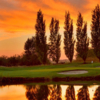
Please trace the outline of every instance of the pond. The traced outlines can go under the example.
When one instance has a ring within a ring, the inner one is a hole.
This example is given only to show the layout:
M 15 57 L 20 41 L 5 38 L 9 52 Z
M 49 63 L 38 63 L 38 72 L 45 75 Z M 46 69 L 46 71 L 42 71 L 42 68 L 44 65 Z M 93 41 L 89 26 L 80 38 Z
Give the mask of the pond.
M 60 85 L 54 84 L 56 85 L 51 84 L 49 85 L 14 85 L 0 86 L 0 100 L 100 100 L 99 97 L 100 99 L 100 86 L 98 85 Z

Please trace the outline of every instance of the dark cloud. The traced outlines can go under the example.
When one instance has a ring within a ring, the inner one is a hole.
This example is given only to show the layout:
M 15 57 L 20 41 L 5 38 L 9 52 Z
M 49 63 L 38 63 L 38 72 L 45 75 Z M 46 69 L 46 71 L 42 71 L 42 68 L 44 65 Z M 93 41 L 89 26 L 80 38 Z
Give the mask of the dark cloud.
M 71 5 L 80 11 L 83 11 L 81 12 L 86 11 L 85 7 L 83 6 L 89 3 L 89 1 L 87 0 L 53 0 L 57 2 L 62 2 L 66 4 L 70 4 Z M 66 6 L 66 8 L 67 8 L 67 7 Z
M 40 9 L 42 7 L 48 9 L 52 7 L 49 6 L 49 2 L 48 0 L 48 5 L 46 4 L 45 3 L 43 0 L 21 0 L 21 2 L 29 2 L 37 4 L 39 7 L 40 5 Z
M 76 7 L 77 8 L 83 7 L 84 4 L 85 6 L 88 2 L 88 0 L 63 0 L 61 1 L 67 2 Z
M 20 0 L 9 0 L 11 1 L 7 0 L 0 0 L 0 9 L 7 10 L 14 10 L 23 9 L 17 5 L 19 5 L 19 3 L 18 1 Z

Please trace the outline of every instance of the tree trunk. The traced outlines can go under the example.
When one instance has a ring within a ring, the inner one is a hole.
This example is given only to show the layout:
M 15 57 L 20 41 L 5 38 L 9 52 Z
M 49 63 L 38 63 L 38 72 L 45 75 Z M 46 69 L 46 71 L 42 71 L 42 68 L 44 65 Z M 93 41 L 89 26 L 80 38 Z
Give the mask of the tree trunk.
M 70 63 L 72 63 L 72 60 L 70 60 Z
M 84 64 L 86 64 L 86 60 L 84 60 Z
M 58 61 L 55 63 L 58 64 Z

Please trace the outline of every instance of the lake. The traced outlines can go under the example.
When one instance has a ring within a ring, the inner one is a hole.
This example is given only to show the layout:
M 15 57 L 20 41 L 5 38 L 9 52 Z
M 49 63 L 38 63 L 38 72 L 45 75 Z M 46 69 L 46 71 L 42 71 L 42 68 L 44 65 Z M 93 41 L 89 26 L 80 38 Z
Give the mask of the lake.
M 60 85 L 54 84 L 56 85 L 51 84 L 49 85 L 12 85 L 0 86 L 0 100 L 100 100 L 100 86 L 98 85 Z

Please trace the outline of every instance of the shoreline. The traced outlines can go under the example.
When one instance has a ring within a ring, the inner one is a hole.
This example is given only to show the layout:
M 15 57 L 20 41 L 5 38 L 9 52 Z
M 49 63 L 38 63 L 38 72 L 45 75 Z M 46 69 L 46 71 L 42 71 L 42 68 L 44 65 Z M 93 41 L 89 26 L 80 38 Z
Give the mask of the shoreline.
M 78 81 L 100 81 L 100 75 L 96 76 L 92 76 L 82 77 L 63 77 L 65 78 L 61 77 L 56 77 L 49 79 L 51 78 L 42 77 L 38 78 L 40 77 L 33 78 L 29 78 L 17 77 L 4 77 L 0 78 L 0 84 L 2 85 L 3 84 L 4 85 L 17 84 L 33 83 L 39 83 L 43 82 L 41 83 L 48 82 L 65 82 Z

